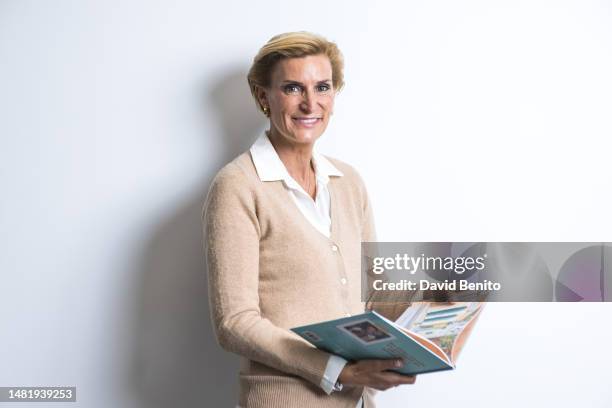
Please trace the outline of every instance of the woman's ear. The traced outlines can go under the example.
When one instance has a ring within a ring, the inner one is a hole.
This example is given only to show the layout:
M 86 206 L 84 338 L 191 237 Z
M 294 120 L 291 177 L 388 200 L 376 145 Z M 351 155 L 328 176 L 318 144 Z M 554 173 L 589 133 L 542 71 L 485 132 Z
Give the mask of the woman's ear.
M 259 86 L 256 87 L 256 92 L 257 98 L 262 109 L 269 108 L 269 104 L 267 98 L 267 93 L 265 89 Z

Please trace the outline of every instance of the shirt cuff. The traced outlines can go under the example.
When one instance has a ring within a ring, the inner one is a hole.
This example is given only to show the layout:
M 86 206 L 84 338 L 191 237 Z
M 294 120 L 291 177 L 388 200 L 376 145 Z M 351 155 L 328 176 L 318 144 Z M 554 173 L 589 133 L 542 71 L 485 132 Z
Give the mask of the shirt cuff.
M 330 394 L 334 391 L 339 391 L 342 389 L 342 385 L 337 383 L 338 378 L 344 367 L 348 361 L 341 357 L 335 355 L 331 355 L 327 363 L 325 371 L 322 379 L 320 385 L 323 390 L 328 394 Z

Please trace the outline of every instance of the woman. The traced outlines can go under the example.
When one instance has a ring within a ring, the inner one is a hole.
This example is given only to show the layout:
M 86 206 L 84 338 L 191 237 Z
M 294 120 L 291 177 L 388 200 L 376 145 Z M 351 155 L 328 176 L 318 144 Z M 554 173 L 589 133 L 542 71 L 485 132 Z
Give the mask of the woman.
M 401 366 L 401 360 L 376 360 L 348 363 L 341 358 L 314 348 L 289 330 L 294 327 L 363 312 L 364 306 L 360 299 L 360 242 L 375 240 L 372 214 L 364 185 L 356 171 L 341 161 L 325 158 L 314 150 L 315 141 L 324 133 L 333 112 L 335 94 L 343 87 L 343 63 L 341 54 L 336 45 L 315 34 L 297 32 L 274 36 L 258 53 L 248 74 L 248 81 L 255 101 L 270 121 L 269 130 L 259 138 L 251 148 L 223 168 L 214 179 L 206 201 L 204 218 L 212 320 L 219 343 L 225 349 L 243 356 L 240 374 L 240 407 L 374 407 L 372 388 L 383 390 L 396 385 L 414 383 L 414 377 L 404 376 L 385 370 Z

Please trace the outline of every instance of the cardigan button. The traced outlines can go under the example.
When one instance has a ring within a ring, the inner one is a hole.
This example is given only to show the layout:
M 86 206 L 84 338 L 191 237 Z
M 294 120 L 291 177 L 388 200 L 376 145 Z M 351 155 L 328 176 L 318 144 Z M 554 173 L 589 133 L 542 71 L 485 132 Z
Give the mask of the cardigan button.
M 332 251 L 337 252 L 339 248 L 338 247 L 337 245 L 333 244 L 331 247 Z
M 346 278 L 342 278 L 341 281 L 341 282 L 344 286 L 347 282 L 347 279 Z

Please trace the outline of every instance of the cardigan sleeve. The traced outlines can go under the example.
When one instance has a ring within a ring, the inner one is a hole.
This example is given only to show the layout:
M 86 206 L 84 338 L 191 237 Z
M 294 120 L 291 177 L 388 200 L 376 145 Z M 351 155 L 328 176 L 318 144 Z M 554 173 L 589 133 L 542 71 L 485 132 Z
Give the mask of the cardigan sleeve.
M 222 170 L 213 181 L 206 200 L 202 219 L 203 223 L 208 272 L 208 287 L 212 321 L 217 339 L 222 348 L 281 371 L 302 377 L 317 386 L 321 383 L 330 354 L 317 349 L 289 330 L 277 326 L 261 315 L 258 292 L 259 270 L 259 249 L 260 231 L 253 191 L 245 181 L 246 176 L 237 171 L 230 172 Z

